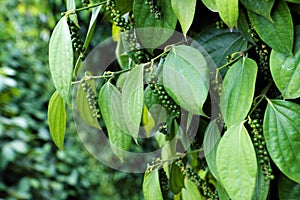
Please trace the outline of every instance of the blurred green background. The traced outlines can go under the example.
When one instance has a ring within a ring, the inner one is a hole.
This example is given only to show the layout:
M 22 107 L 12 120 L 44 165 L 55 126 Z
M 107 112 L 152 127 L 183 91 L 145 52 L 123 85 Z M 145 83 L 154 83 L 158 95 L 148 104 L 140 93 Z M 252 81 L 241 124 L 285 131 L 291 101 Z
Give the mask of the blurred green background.
M 112 200 L 127 199 L 143 199 L 141 190 L 142 180 L 142 174 L 128 174 L 111 169 L 101 164 L 89 155 L 78 140 L 73 122 L 69 113 L 68 126 L 64 151 L 59 151 L 51 140 L 47 123 L 47 109 L 48 101 L 54 89 L 50 76 L 48 64 L 48 41 L 54 27 L 60 16 L 60 12 L 65 11 L 65 5 L 63 0 L 51 0 L 47 1 L 37 0 L 1 0 L 0 5 L 0 199 L 57 199 L 108 199 Z M 105 36 L 110 36 L 110 26 L 104 25 L 96 29 L 97 43 Z M 88 24 L 90 13 L 86 11 L 80 18 L 84 29 Z

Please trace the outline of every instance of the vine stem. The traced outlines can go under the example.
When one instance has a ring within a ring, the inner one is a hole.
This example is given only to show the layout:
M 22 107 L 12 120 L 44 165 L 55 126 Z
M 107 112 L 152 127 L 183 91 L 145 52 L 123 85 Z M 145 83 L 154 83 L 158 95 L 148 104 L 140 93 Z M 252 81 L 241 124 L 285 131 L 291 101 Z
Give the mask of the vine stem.
M 130 69 L 126 69 L 115 72 L 111 72 L 111 71 L 106 72 L 107 74 L 108 75 L 92 76 L 85 75 L 81 80 L 78 81 L 74 81 L 73 80 L 72 85 L 79 83 L 80 83 L 84 80 L 95 79 L 107 78 L 111 78 L 115 76 L 116 75 L 130 71 L 130 70 L 134 68 L 128 68 Z
M 225 68 L 231 65 L 240 59 L 240 58 L 245 57 L 245 53 L 249 51 L 250 49 L 254 47 L 254 45 L 251 45 L 249 48 L 244 51 L 232 53 L 234 54 L 231 55 L 232 59 L 235 55 L 239 54 L 239 56 L 225 64 L 218 68 L 216 70 L 215 80 L 218 80 L 219 71 L 220 71 Z
M 242 57 L 244 57 L 246 52 L 247 52 L 252 48 L 255 46 L 251 45 L 249 48 L 244 51 L 238 52 L 233 53 L 231 56 L 232 57 L 233 57 L 237 54 L 241 54 L 236 58 L 234 59 L 229 62 L 218 68 L 216 69 L 219 71 L 226 67 L 227 67 L 231 65 L 241 58 Z
M 254 101 L 255 103 L 258 98 L 259 98 L 259 99 L 252 109 L 250 111 L 248 115 L 248 116 L 252 116 L 251 115 L 254 111 L 264 98 L 266 98 L 266 94 L 270 88 L 272 84 L 273 83 L 269 83 L 262 91 L 262 92 L 259 96 L 255 97 Z
M 177 153 L 177 155 L 168 159 L 164 160 L 160 160 L 158 157 L 158 163 L 154 164 L 155 165 L 150 165 L 148 164 L 147 170 L 152 171 L 154 169 L 158 169 L 158 168 L 163 166 L 164 163 L 167 163 L 172 162 L 178 159 L 178 158 L 186 156 L 192 154 L 197 153 L 203 150 L 203 148 L 199 148 L 201 149 L 197 149 L 190 152 L 184 153 Z
M 104 2 L 101 2 L 94 4 L 93 5 L 80 8 L 72 10 L 69 10 L 63 13 L 67 16 L 71 14 L 75 14 L 77 12 L 84 11 L 82 10 L 87 10 L 91 8 L 97 7 L 101 5 L 106 4 L 106 1 L 102 1 Z

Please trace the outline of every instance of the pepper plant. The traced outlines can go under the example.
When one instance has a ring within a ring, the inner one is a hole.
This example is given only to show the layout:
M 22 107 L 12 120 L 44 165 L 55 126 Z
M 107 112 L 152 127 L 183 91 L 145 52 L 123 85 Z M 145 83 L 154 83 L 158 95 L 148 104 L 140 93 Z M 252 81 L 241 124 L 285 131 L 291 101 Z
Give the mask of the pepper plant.
M 52 78 L 56 90 L 49 102 L 48 116 L 51 135 L 58 148 L 63 149 L 66 120 L 66 108 L 72 109 L 78 130 L 84 141 L 94 141 L 85 146 L 91 153 L 101 161 L 99 155 L 93 149 L 106 145 L 106 151 L 99 151 L 103 155 L 110 157 L 110 165 L 124 171 L 145 172 L 142 189 L 146 200 L 173 199 L 250 199 L 295 199 L 300 197 L 300 30 L 299 22 L 300 0 L 263 0 L 259 1 L 241 0 L 127 0 L 87 1 L 78 2 L 67 0 L 67 8 L 53 31 L 49 45 L 49 61 Z M 95 40 L 94 29 L 106 22 L 111 22 L 113 43 L 100 54 L 96 56 L 91 43 Z M 80 12 L 90 14 L 90 27 L 80 27 Z M 146 157 L 140 162 L 134 158 L 132 152 Z M 143 146 L 148 148 L 146 153 L 142 151 Z M 105 67 L 102 60 L 108 60 Z M 136 165 L 143 166 L 136 170 Z M 148 151 L 157 152 L 150 155 Z M 103 138 L 97 139 L 101 133 Z

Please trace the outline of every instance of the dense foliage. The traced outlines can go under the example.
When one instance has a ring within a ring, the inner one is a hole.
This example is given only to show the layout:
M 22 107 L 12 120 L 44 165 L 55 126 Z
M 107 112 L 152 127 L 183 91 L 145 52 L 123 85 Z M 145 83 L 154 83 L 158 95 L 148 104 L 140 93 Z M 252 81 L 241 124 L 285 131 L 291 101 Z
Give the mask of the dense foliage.
M 68 119 L 67 138 L 64 151 L 59 151 L 51 141 L 47 120 L 47 107 L 50 94 L 54 89 L 50 79 L 50 74 L 48 66 L 47 47 L 51 32 L 57 19 L 53 14 L 53 10 L 59 10 L 65 7 L 60 1 L 47 1 L 28 0 L 24 1 L 4 0 L 0 2 L 0 42 L 0 131 L 0 199 L 88 199 L 140 199 L 141 194 L 127 189 L 122 192 L 118 190 L 121 185 L 131 183 L 131 187 L 142 183 L 141 176 L 127 176 L 122 172 L 116 171 L 101 165 L 89 155 L 79 142 L 75 132 L 74 123 Z
M 50 100 L 48 111 L 48 119 L 52 138 L 58 148 L 63 149 L 66 126 L 66 107 L 72 108 L 79 134 L 90 153 L 100 160 L 109 157 L 110 165 L 123 171 L 141 172 L 138 166 L 142 164 L 145 174 L 142 188 L 145 200 L 174 199 L 276 199 L 291 199 L 299 197 L 300 171 L 300 104 L 300 47 L 299 0 L 272 0 L 264 1 L 232 0 L 156 0 L 130 0 L 84 1 L 77 9 L 74 1 L 70 0 L 67 3 L 68 10 L 63 13 L 52 34 L 49 45 L 49 60 L 52 79 L 56 89 Z M 114 43 L 99 54 L 95 54 L 90 47 L 93 37 L 94 28 L 102 25 L 97 22 L 97 17 L 103 21 L 110 21 L 112 25 L 112 35 Z M 85 36 L 81 38 L 78 32 L 81 26 L 79 13 L 93 9 Z M 145 158 L 141 164 L 132 152 L 145 153 Z M 153 157 L 149 159 L 149 149 L 159 149 L 159 155 L 152 153 Z M 146 151 L 141 151 L 142 146 L 146 146 Z M 106 146 L 105 152 L 100 149 Z

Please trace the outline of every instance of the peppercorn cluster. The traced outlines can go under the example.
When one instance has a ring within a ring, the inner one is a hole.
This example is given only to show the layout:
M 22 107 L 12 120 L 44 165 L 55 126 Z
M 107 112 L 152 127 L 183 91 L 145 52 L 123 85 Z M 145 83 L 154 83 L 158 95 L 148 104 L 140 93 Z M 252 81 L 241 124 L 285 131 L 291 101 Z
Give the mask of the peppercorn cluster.
M 259 57 L 258 68 L 259 66 L 259 75 L 263 77 L 262 78 L 263 80 L 268 82 L 268 83 L 272 81 L 272 79 L 269 67 L 269 61 L 270 49 L 266 44 L 262 43 L 260 44 L 258 44 L 255 49 L 256 53 Z
M 81 1 L 83 6 L 88 6 L 90 3 L 90 1 L 88 0 L 83 0 Z
M 215 26 L 216 24 L 216 29 L 220 30 L 218 29 L 224 29 L 225 28 L 225 24 L 222 20 L 218 20 L 217 22 L 216 20 Z
M 158 170 L 159 176 L 159 181 L 162 194 L 164 200 L 167 200 L 168 198 L 169 184 L 167 183 L 169 183 L 166 173 L 163 168 L 161 168 Z
M 123 32 L 127 30 L 128 32 L 131 28 L 132 30 L 132 25 L 128 22 L 125 19 L 121 14 L 120 10 L 117 10 L 116 8 L 116 4 L 114 0 L 107 0 L 106 7 L 106 11 L 110 12 L 110 17 L 111 15 L 112 19 L 119 28 L 120 26 L 121 31 Z
M 263 172 L 265 179 L 266 180 L 272 180 L 274 179 L 274 175 L 272 173 L 272 169 L 270 165 L 270 157 L 266 147 L 266 144 L 263 135 L 263 129 L 262 124 L 263 122 L 261 113 L 261 109 L 257 108 L 255 112 L 251 115 L 253 119 L 250 119 L 248 122 L 249 126 L 252 128 L 252 132 L 251 130 L 253 144 L 258 157 L 258 161 L 261 168 Z
M 150 81 L 149 86 L 152 91 L 152 93 L 156 96 L 159 103 L 166 108 L 167 112 L 172 116 L 174 116 L 177 118 L 179 118 L 181 113 L 180 112 L 180 108 L 176 103 L 167 93 L 163 85 L 158 84 L 157 82 L 157 78 L 154 76 L 152 76 Z
M 131 21 L 127 20 L 121 15 L 121 11 L 116 9 L 116 4 L 114 0 L 107 0 L 106 7 L 106 11 L 109 12 L 112 19 L 116 25 L 116 26 L 120 27 L 120 29 L 123 34 L 123 38 L 127 45 L 129 50 L 128 54 L 133 60 L 136 64 L 138 64 L 149 61 L 145 51 L 142 49 L 140 44 L 136 38 L 136 36 L 133 30 L 132 30 L 134 26 L 133 24 L 133 20 Z M 133 16 L 130 17 L 133 18 Z
M 77 52 L 80 56 L 81 59 L 84 60 L 86 56 L 85 48 L 83 42 L 80 37 L 78 33 L 79 29 L 73 21 L 72 21 L 68 16 L 67 21 L 70 31 L 71 35 L 71 39 L 73 47 L 73 50 Z
M 198 188 L 201 194 L 207 199 L 217 199 L 219 198 L 217 192 L 218 191 L 214 188 L 209 187 L 206 181 L 202 179 L 201 178 L 192 168 L 188 167 L 187 168 L 181 158 L 174 162 L 178 166 L 182 173 L 184 175 L 190 180 L 197 185 Z
M 148 5 L 149 5 L 150 9 L 150 13 L 153 14 L 155 19 L 160 19 L 162 16 L 161 10 L 159 6 L 155 5 L 154 1 L 152 0 L 145 0 L 145 4 Z
M 86 97 L 88 101 L 89 107 L 92 113 L 92 116 L 95 118 L 100 118 L 100 114 L 99 109 L 97 102 L 97 97 L 96 99 L 95 93 L 92 88 L 90 84 L 84 79 L 82 83 L 81 84 L 81 85 L 83 89 L 86 94 Z
M 168 134 L 167 125 L 165 121 L 164 123 L 163 123 L 159 126 L 159 130 L 158 131 L 163 134 L 165 135 Z

